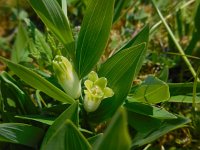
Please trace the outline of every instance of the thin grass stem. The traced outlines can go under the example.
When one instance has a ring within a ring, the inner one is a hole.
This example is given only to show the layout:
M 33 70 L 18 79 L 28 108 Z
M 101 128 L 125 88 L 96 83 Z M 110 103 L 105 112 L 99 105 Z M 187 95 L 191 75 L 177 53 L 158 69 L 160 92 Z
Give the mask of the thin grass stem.
M 177 8 L 175 12 L 176 12 L 181 9 L 183 9 L 195 2 L 195 0 L 191 0 L 185 3 L 181 6 Z M 161 19 L 160 21 L 157 22 L 150 30 L 150 34 L 152 34 L 162 23 Z M 173 16 L 174 12 L 170 14 L 169 14 L 165 17 L 163 18 L 166 20 Z
M 162 14 L 156 5 L 154 1 L 155 0 L 152 0 L 152 3 L 161 20 L 168 32 L 174 43 L 182 57 L 184 61 L 188 67 L 190 71 L 194 78 L 196 78 L 197 75 L 196 72 L 188 59 L 184 52 L 184 51 L 178 42 L 169 26 L 168 25 Z M 197 81 L 199 81 L 199 78 L 197 78 Z

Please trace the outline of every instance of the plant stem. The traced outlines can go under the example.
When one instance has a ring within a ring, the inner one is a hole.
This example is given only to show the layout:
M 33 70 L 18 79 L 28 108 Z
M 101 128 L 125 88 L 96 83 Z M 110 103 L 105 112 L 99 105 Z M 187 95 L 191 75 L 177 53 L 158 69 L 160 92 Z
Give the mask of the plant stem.
M 196 89 L 197 91 L 197 86 L 198 80 L 197 82 L 198 76 L 200 73 L 200 66 L 197 71 L 197 77 L 196 75 L 193 87 L 193 104 L 192 105 L 195 112 L 196 104 L 196 98 L 197 94 Z
M 194 78 L 196 78 L 196 74 L 197 75 L 189 60 L 188 59 L 185 54 L 184 51 L 176 39 L 173 33 L 172 32 L 172 31 L 165 20 L 162 14 L 156 5 L 154 1 L 155 0 L 152 0 L 152 3 L 156 10 L 161 20 L 168 32 L 173 41 L 182 57 L 188 67 Z M 199 78 L 197 78 L 197 81 L 199 81 Z

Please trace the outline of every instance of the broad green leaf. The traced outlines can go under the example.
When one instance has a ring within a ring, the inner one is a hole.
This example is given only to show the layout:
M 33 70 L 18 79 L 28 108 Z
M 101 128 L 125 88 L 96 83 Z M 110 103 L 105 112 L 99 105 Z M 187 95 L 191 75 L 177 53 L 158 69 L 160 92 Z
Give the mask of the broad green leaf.
M 193 103 L 193 96 L 182 95 L 178 95 L 176 96 L 172 96 L 169 100 L 168 102 L 185 103 Z M 196 97 L 195 99 L 195 103 L 200 103 L 200 97 Z
M 105 48 L 109 37 L 110 29 L 111 29 L 114 10 L 114 1 L 116 0 L 91 0 L 89 5 L 87 8 L 83 21 L 80 32 L 78 38 L 78 40 L 76 52 L 76 68 L 80 78 L 82 78 L 88 74 L 93 68 L 96 64 L 100 58 Z
M 12 109 L 11 111 L 7 109 L 9 108 L 6 107 L 9 107 L 8 102 L 9 104 L 8 100 L 12 101 L 14 106 L 15 106 L 16 111 L 14 112 L 19 113 L 20 111 L 20 113 L 25 115 L 26 114 L 36 114 L 38 111 L 36 107 L 33 103 L 29 96 L 21 89 L 17 83 L 14 78 L 13 78 L 6 72 L 2 72 L 0 75 L 0 92 L 2 95 L 3 103 L 4 107 L 3 105 L 5 111 L 13 112 L 14 113 L 13 105 L 10 109 Z
M 136 113 L 132 111 L 127 111 L 128 117 L 128 122 L 130 126 L 134 128 L 134 129 L 140 133 L 144 133 L 153 131 L 154 129 L 159 127 L 161 125 L 162 121 L 162 120 L 155 118 L 150 117 L 146 115 L 143 115 L 139 113 Z
M 91 146 L 87 140 L 81 133 L 77 128 L 71 121 L 67 119 L 58 130 L 50 140 L 45 146 L 41 147 L 41 150 L 56 150 L 54 149 L 63 150 L 90 150 L 91 148 Z
M 163 121 L 161 125 L 157 128 L 156 128 L 152 131 L 144 133 L 139 132 L 139 134 L 138 132 L 132 141 L 132 144 L 131 149 L 134 149 L 138 147 L 152 142 L 162 136 L 173 130 L 177 129 L 178 128 L 185 127 L 183 126 L 191 121 L 189 119 L 178 116 L 177 117 L 179 118 L 171 120 L 167 120 Z
M 94 146 L 94 150 L 127 150 L 130 148 L 131 140 L 128 131 L 127 120 L 125 110 L 121 108 L 122 109 L 119 109 L 114 116 L 111 121 L 103 136 L 98 140 Z
M 7 64 L 8 66 L 14 73 L 28 84 L 36 89 L 37 89 L 43 92 L 51 97 L 55 98 L 55 99 L 60 101 L 63 102 L 70 103 L 70 104 L 74 102 L 74 100 L 65 93 L 46 80 L 39 75 L 27 68 L 21 65 L 17 64 L 14 63 L 0 56 L 0 60 Z
M 146 45 L 147 44 L 143 43 L 136 46 L 131 47 L 118 52 L 104 63 L 101 67 L 99 71 L 99 76 L 102 77 L 106 77 L 108 81 L 108 87 L 110 87 L 114 92 L 114 96 L 110 98 L 106 99 L 102 101 L 100 107 L 94 112 L 89 114 L 92 120 L 99 121 L 101 121 L 109 117 L 111 117 L 121 104 L 122 104 L 126 97 L 129 91 L 132 84 L 133 79 L 135 78 L 141 67 L 145 56 L 146 49 Z
M 162 102 L 168 100 L 170 97 L 169 89 L 168 85 L 164 82 L 155 77 L 151 76 L 148 76 L 146 80 L 138 87 L 136 89 L 131 95 L 131 96 L 133 100 L 129 99 L 129 101 L 138 101 L 146 103 L 148 103 L 152 104 Z
M 57 130 L 61 130 L 59 128 L 63 126 L 63 125 L 67 119 L 71 120 L 75 125 L 78 125 L 78 101 L 75 101 L 74 104 L 73 104 L 66 109 L 54 122 L 50 128 L 48 130 L 44 138 L 43 142 L 43 146 L 48 145 L 49 141 L 50 142 L 49 140 L 53 137 Z
M 70 119 L 74 124 L 78 126 L 78 105 L 79 105 L 78 101 L 76 101 L 71 105 L 63 112 L 62 112 L 54 122 L 54 123 L 51 127 L 48 132 L 49 132 L 48 134 L 52 133 L 50 132 L 58 128 L 62 123 L 63 122 L 67 119 Z
M 40 143 L 42 139 L 44 132 L 42 129 L 29 125 L 25 124 L 17 123 L 2 123 L 4 124 L 0 124 L 0 141 L 5 142 L 15 143 L 25 145 L 30 147 L 34 147 L 36 148 Z
M 24 61 L 28 61 L 28 54 L 29 54 L 27 49 L 29 38 L 28 39 L 28 34 L 25 27 L 23 27 L 22 23 L 19 23 L 17 35 L 14 45 L 13 52 L 12 50 L 11 60 L 16 63 L 22 62 Z
M 177 117 L 171 113 L 167 111 L 163 108 L 159 108 L 154 106 L 149 105 L 140 103 L 141 102 L 129 102 L 124 105 L 124 106 L 127 110 L 133 112 L 143 115 L 148 116 L 153 118 L 162 119 L 176 119 Z
M 53 150 L 57 149 L 62 150 L 69 150 L 73 149 L 82 150 L 80 149 L 86 150 L 91 148 L 90 144 L 88 142 L 80 132 L 77 128 L 78 122 L 78 102 L 73 103 L 68 109 L 59 116 L 48 130 L 44 138 L 42 143 L 41 150 Z M 74 123 L 71 122 L 73 121 Z
M 170 92 L 171 97 L 172 96 L 179 95 L 184 95 L 188 94 L 193 93 L 193 89 L 194 83 L 190 82 L 191 83 L 168 83 L 169 88 Z M 197 86 L 197 92 L 200 91 L 200 84 L 198 81 Z
M 97 121 L 101 121 L 106 119 L 113 115 L 114 113 L 123 102 L 127 95 L 130 89 L 133 79 L 135 78 L 141 67 L 146 53 L 149 34 L 149 27 L 148 25 L 142 29 L 140 33 L 137 35 L 120 49 L 117 53 L 107 60 L 101 67 L 98 73 L 100 77 L 106 77 L 108 80 L 108 86 L 113 89 L 115 95 L 111 98 L 104 100 L 97 111 L 91 114 L 90 115 L 91 119 Z
M 35 11 L 44 23 L 50 30 L 50 31 L 54 33 L 59 40 L 65 45 L 70 54 L 74 53 L 74 41 L 71 30 L 69 24 L 69 23 L 61 8 L 56 0 L 34 0 L 28 0 Z

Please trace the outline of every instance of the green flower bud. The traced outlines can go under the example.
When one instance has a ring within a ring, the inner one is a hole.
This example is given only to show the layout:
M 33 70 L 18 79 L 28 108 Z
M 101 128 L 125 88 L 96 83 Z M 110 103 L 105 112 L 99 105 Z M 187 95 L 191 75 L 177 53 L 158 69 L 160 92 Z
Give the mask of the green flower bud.
M 78 76 L 73 67 L 70 61 L 66 58 L 62 56 L 57 55 L 53 61 L 53 68 L 56 76 L 59 83 L 67 94 L 73 98 L 76 99 L 80 97 L 81 93 L 81 82 L 78 77 Z
M 94 112 L 99 106 L 102 100 L 106 98 L 111 97 L 115 94 L 114 93 L 112 89 L 108 87 L 106 87 L 107 85 L 107 79 L 104 77 L 99 78 L 97 74 L 93 71 L 88 75 L 88 80 L 85 81 L 84 84 L 86 88 L 86 90 L 84 90 L 85 95 L 84 100 L 84 107 L 87 112 Z

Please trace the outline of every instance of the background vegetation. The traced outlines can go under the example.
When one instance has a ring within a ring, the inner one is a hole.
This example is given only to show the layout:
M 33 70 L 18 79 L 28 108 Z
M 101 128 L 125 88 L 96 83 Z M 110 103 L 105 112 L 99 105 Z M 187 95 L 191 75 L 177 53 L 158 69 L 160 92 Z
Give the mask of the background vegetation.
M 34 149 L 42 148 L 45 149 L 44 142 L 51 143 L 46 136 L 61 124 L 64 113 L 68 115 L 66 126 L 66 130 L 70 130 L 76 142 L 84 143 L 85 149 L 89 147 L 95 145 L 95 140 L 102 136 L 101 133 L 106 131 L 106 135 L 118 131 L 115 123 L 121 120 L 118 125 L 122 128 L 125 126 L 126 114 L 128 122 L 128 131 L 132 142 L 131 149 L 144 149 L 195 150 L 200 149 L 200 99 L 199 95 L 200 91 L 199 77 L 200 69 L 200 0 L 170 0 L 166 1 L 162 0 L 151 1 L 147 0 L 116 0 L 115 4 L 111 30 L 105 51 L 94 68 L 101 75 L 106 74 L 106 67 L 100 65 L 105 62 L 124 47 L 130 39 L 135 39 L 134 44 L 140 49 L 142 44 L 148 43 L 147 52 L 143 54 L 145 58 L 140 71 L 133 81 L 129 94 L 126 96 L 125 101 L 116 107 L 123 106 L 127 111 L 119 110 L 117 114 L 108 117 L 104 116 L 100 113 L 95 116 L 87 114 L 82 107 L 84 107 L 76 102 L 70 106 L 54 100 L 56 96 L 49 95 L 38 87 L 32 83 L 34 88 L 27 84 L 22 77 L 16 74 L 15 67 L 12 62 L 19 64 L 28 68 L 60 89 L 62 89 L 58 83 L 53 73 L 52 62 L 55 56 L 61 52 L 64 53 L 66 48 L 62 41 L 62 37 L 55 35 L 55 31 L 48 27 L 40 20 L 41 16 L 36 14 L 33 8 L 37 11 L 32 1 L 32 6 L 25 0 L 0 0 L 0 56 L 3 56 L 4 63 L 0 63 L 0 69 L 1 73 L 0 80 L 0 90 L 1 110 L 0 115 L 1 121 L 0 128 L 0 149 L 26 149 L 30 147 Z M 78 41 L 80 31 L 84 16 L 87 14 L 87 10 L 90 0 L 67 0 L 67 7 L 61 7 L 65 15 L 67 15 L 69 20 L 73 38 Z M 12 140 L 12 130 L 9 130 L 7 139 L 5 138 L 6 130 L 15 128 L 12 123 L 25 123 L 17 129 L 29 130 L 29 134 L 38 140 L 29 141 L 24 138 L 30 135 L 23 135 L 18 141 Z M 95 148 L 99 149 L 103 148 L 100 142 L 108 142 L 109 136 L 103 138 Z M 78 71 L 84 82 L 86 80 L 85 76 L 89 73 Z M 79 106 L 79 122 L 74 114 L 78 112 Z M 59 6 L 63 6 L 63 0 L 58 0 Z M 126 138 L 126 131 L 120 131 L 123 132 L 121 136 Z M 82 139 L 79 135 L 81 132 L 86 138 Z M 69 53 L 64 56 L 74 59 Z M 121 144 L 129 145 L 130 141 L 126 142 Z M 53 124 L 53 122 L 57 117 L 57 122 Z M 47 132 L 43 141 L 44 132 Z M 4 57 L 12 61 L 4 60 Z M 108 75 L 107 79 L 112 81 Z M 113 66 L 115 61 L 111 61 Z M 87 143 L 83 140 L 87 138 Z

